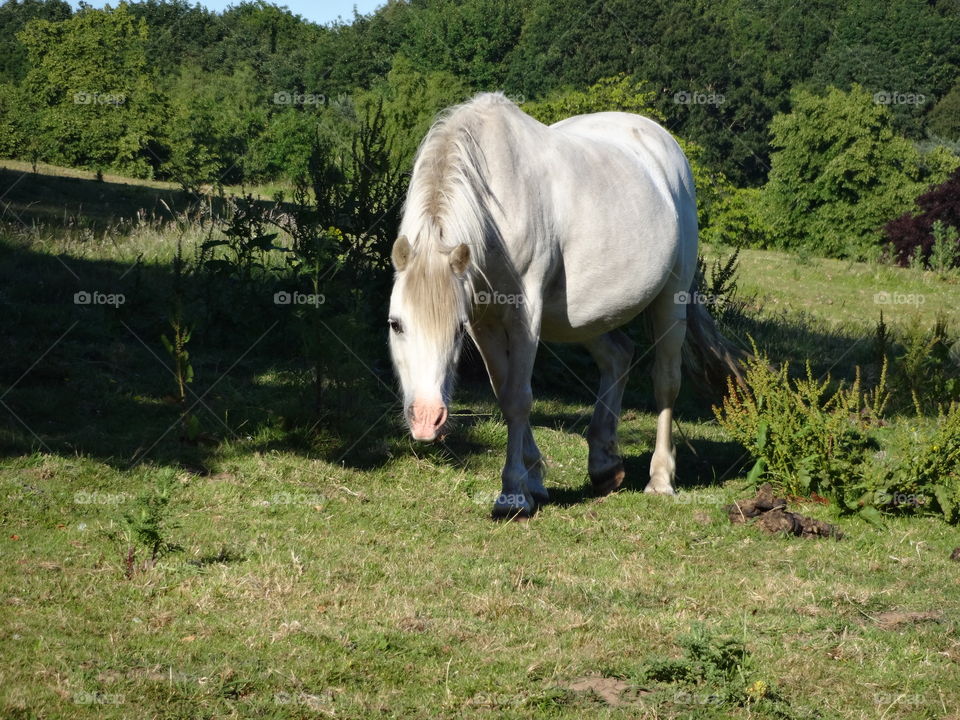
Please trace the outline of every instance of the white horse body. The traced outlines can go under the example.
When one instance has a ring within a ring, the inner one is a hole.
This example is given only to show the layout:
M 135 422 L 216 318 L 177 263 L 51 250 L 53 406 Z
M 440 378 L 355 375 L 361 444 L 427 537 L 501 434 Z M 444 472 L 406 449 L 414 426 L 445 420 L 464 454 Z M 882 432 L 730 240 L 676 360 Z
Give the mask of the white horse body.
M 502 474 L 503 492 L 493 509 L 496 516 L 531 514 L 548 496 L 542 483 L 543 465 L 529 423 L 533 363 L 540 339 L 585 344 L 601 367 L 601 387 L 588 434 L 590 448 L 589 473 L 598 492 L 610 492 L 623 482 L 623 465 L 617 449 L 616 428 L 633 349 L 628 337 L 616 329 L 647 309 L 656 341 L 654 384 L 659 413 L 657 438 L 647 492 L 671 493 L 675 464 L 671 439 L 672 407 L 680 385 L 680 352 L 686 330 L 688 292 L 695 272 L 697 252 L 696 202 L 691 172 L 682 151 L 669 133 L 649 119 L 621 112 L 577 116 L 546 128 L 499 94 L 484 94 L 446 114 L 429 132 L 418 153 L 393 258 L 397 272 L 390 307 L 391 351 L 404 392 L 405 411 L 415 439 L 433 440 L 446 421 L 453 372 L 463 328 L 469 332 L 481 353 L 508 426 L 507 460 Z

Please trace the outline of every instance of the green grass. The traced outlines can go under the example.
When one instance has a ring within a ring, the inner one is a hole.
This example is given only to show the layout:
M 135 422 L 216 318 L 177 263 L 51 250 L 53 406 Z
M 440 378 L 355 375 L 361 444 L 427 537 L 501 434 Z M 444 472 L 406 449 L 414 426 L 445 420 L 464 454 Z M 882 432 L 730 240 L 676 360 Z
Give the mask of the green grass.
M 746 249 L 740 252 L 740 290 L 743 295 L 755 297 L 756 303 L 769 312 L 806 313 L 823 321 L 833 328 L 872 332 L 881 310 L 886 322 L 894 327 L 909 324 L 917 314 L 927 326 L 932 325 L 937 313 L 942 313 L 954 328 L 960 326 L 960 273 L 939 279 L 933 271 L 919 271 L 887 265 L 822 258 L 801 259 L 785 252 Z M 708 255 L 729 255 L 710 247 Z
M 177 233 L 160 227 L 83 242 L 54 227 L 35 234 L 13 225 L 0 233 L 0 330 L 6 342 L 0 362 L 0 618 L 0 716 L 13 718 L 374 717 L 453 718 L 956 718 L 960 706 L 957 563 L 949 559 L 957 531 L 934 519 L 894 519 L 882 530 L 813 502 L 797 509 L 843 527 L 845 540 L 823 542 L 768 536 L 729 521 L 722 506 L 745 494 L 746 460 L 694 399 L 686 396 L 680 418 L 678 497 L 643 495 L 655 426 L 646 378 L 633 379 L 620 433 L 629 476 L 624 491 L 602 500 L 590 497 L 586 475 L 588 392 L 546 352 L 540 362 L 554 377 L 540 376 L 533 420 L 554 501 L 527 523 L 494 523 L 489 519 L 506 441 L 506 429 L 482 382 L 466 382 L 457 398 L 457 426 L 444 445 L 417 446 L 403 432 L 383 355 L 364 359 L 378 375 L 364 403 L 332 389 L 318 417 L 313 408 L 308 365 L 286 327 L 273 328 L 247 353 L 261 329 L 255 316 L 190 341 L 203 441 L 183 442 L 160 338 L 169 316 L 169 258 Z M 847 373 L 877 315 L 871 292 L 925 290 L 924 321 L 939 303 L 956 311 L 957 286 L 908 271 L 814 260 L 793 274 L 794 259 L 777 253 L 749 252 L 743 257 L 741 288 L 756 297 L 753 331 L 792 358 L 819 353 L 818 361 Z M 125 516 L 137 514 L 161 478 L 175 479 L 163 536 L 174 548 L 148 568 L 140 545 L 130 573 Z M 116 309 L 73 305 L 72 294 L 83 287 L 125 292 L 128 302 Z M 891 323 L 909 322 L 893 308 Z

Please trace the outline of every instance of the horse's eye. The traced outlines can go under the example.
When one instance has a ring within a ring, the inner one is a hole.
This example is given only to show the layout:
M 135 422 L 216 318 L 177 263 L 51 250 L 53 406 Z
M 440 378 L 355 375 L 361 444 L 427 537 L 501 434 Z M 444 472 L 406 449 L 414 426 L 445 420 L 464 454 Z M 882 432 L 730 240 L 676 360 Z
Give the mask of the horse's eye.
M 388 323 L 390 330 L 399 335 L 403 333 L 403 327 L 399 320 L 392 318 L 388 319 Z

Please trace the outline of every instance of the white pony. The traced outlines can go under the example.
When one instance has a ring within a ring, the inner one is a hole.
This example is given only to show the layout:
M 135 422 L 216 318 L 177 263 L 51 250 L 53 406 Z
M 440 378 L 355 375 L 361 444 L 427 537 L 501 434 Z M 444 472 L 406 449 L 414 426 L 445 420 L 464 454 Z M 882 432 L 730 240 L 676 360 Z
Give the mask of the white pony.
M 616 434 L 634 344 L 618 328 L 646 310 L 655 339 L 654 390 L 658 410 L 657 433 L 646 492 L 674 494 L 675 454 L 671 437 L 673 406 L 681 383 L 681 353 L 689 321 L 701 353 L 728 361 L 704 309 L 690 300 L 697 259 L 697 217 L 694 185 L 688 162 L 673 136 L 653 121 L 633 114 L 609 112 L 574 117 L 548 127 L 527 115 L 500 93 L 482 94 L 447 111 L 432 127 L 418 151 L 392 260 L 396 271 L 389 312 L 390 350 L 403 389 L 405 417 L 415 440 L 434 441 L 447 421 L 455 365 L 464 334 L 468 333 L 479 348 L 508 428 L 507 455 L 502 474 L 502 492 L 493 506 L 494 517 L 530 516 L 549 497 L 543 483 L 543 463 L 528 420 L 532 405 L 531 376 L 540 340 L 581 343 L 587 347 L 601 370 L 600 388 L 588 433 L 588 473 L 597 492 L 606 494 L 619 487 L 625 475 Z

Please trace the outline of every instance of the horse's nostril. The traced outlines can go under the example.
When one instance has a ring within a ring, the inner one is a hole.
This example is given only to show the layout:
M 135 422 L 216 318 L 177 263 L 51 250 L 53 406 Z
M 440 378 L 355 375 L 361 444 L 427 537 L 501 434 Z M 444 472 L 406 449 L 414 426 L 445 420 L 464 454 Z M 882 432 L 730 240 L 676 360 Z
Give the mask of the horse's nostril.
M 439 412 L 435 421 L 434 427 L 438 428 L 442 426 L 445 422 L 447 418 L 447 410 L 445 407 L 441 407 Z

